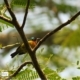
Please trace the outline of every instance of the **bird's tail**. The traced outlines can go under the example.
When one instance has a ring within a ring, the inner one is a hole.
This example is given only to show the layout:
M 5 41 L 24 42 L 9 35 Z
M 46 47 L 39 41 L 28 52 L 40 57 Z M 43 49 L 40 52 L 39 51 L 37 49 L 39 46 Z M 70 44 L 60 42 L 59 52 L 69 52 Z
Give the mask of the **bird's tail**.
M 13 58 L 19 53 L 15 52 L 11 54 L 11 58 Z

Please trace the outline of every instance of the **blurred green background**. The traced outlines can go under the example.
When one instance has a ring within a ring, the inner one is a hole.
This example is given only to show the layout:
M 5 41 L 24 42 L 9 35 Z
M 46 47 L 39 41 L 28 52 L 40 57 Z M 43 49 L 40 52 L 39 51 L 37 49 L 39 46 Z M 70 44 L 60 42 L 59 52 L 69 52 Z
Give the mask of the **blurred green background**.
M 38 60 L 40 64 L 44 64 L 44 65 L 56 70 L 60 68 L 62 68 L 62 70 L 65 68 L 72 67 L 76 67 L 77 70 L 77 61 L 79 64 L 80 54 L 80 15 L 77 19 L 56 33 L 54 34 L 45 41 L 36 52 Z M 53 30 L 63 23 L 65 22 L 78 12 L 80 7 L 79 2 L 80 4 L 80 0 L 33 0 L 30 5 L 30 6 L 26 22 L 24 30 L 25 34 L 28 39 L 33 36 L 36 37 L 42 38 L 47 33 L 52 30 Z M 27 60 L 28 62 L 30 59 L 30 58 L 27 54 L 19 56 L 20 55 L 16 56 L 13 60 L 10 55 L 10 54 L 16 50 L 17 45 L 3 49 L 0 49 L 0 69 L 7 69 L 8 67 L 12 68 L 18 66 L 23 62 Z M 0 20 L 1 21 L 0 24 L 0 44 L 4 46 L 5 46 L 17 43 L 22 41 L 18 33 L 14 27 L 8 23 L 4 24 L 4 22 Z M 8 2 L 11 2 L 11 7 L 15 14 L 20 24 L 22 24 L 24 13 L 25 10 L 26 0 L 22 1 L 23 0 L 11 0 Z M 1 2 L 0 7 L 0 11 L 2 11 L 5 9 L 4 6 L 3 7 L 4 3 L 3 0 L 2 1 L 0 0 Z M 10 16 L 8 12 L 5 10 L 5 15 L 3 14 L 4 16 Z M 70 75 L 74 76 L 75 75 L 71 73 Z M 0 13 L 1 14 L 2 16 L 2 13 Z

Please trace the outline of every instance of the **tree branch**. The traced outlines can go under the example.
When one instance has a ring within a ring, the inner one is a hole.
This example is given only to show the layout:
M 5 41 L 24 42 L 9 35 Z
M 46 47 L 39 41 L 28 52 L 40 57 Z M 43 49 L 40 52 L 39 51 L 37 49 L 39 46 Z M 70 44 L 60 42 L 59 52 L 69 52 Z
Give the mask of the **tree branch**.
M 21 37 L 23 41 L 27 48 L 28 52 L 31 52 L 31 50 L 29 46 L 28 42 L 22 29 L 21 28 L 21 27 L 18 22 L 15 15 L 11 9 L 9 5 L 7 0 L 4 0 L 4 1 L 9 12 L 13 20 L 12 19 L 12 24 L 15 26 Z
M 45 35 L 39 42 L 36 46 L 33 51 L 35 52 L 43 42 L 53 34 L 55 33 L 64 27 L 69 24 L 73 21 L 80 15 L 80 11 L 74 15 L 71 19 L 57 27 L 55 30 L 53 30 Z
M 76 19 L 76 16 L 77 18 L 80 14 L 80 11 L 69 20 L 66 22 L 62 24 L 54 30 L 48 33 L 42 38 L 33 51 L 31 49 L 26 38 L 22 28 L 24 27 L 26 19 L 26 17 L 28 13 L 29 4 L 30 3 L 29 1 L 30 0 L 28 0 L 29 3 L 28 2 L 27 5 L 26 10 L 28 11 L 25 12 L 24 19 L 22 25 L 23 26 L 20 26 L 16 18 L 14 13 L 12 11 L 7 1 L 8 0 L 4 0 L 5 3 L 10 14 L 12 18 L 12 24 L 15 26 L 21 37 L 27 50 L 28 51 L 31 58 L 33 64 L 41 79 L 43 80 L 47 80 L 45 76 L 41 70 L 36 57 L 35 52 L 40 45 L 49 37 L 53 34 L 55 33 L 65 26 L 69 24 L 74 20 Z
M 32 51 L 30 47 L 26 38 L 23 30 L 19 24 L 15 16 L 15 15 L 10 8 L 8 3 L 7 0 L 4 0 L 8 10 L 12 18 L 12 24 L 14 25 L 21 37 L 21 39 L 22 39 L 26 49 L 28 52 L 31 58 L 33 64 L 41 79 L 43 80 L 47 80 L 44 74 L 40 68 L 40 67 L 37 60 L 35 53 L 35 52 Z
M 15 71 L 17 72 L 15 72 L 10 76 L 8 76 L 10 77 L 5 80 L 10 80 L 11 78 L 16 76 L 20 71 L 22 68 L 28 64 L 32 64 L 32 62 L 25 62 Z
M 22 25 L 21 27 L 23 28 L 25 24 L 28 12 L 28 9 L 30 4 L 30 0 L 27 0 L 27 5 L 26 6 L 25 13 Z
M 21 27 L 18 22 L 15 15 L 11 9 L 9 5 L 7 0 L 4 0 L 4 1 L 9 12 L 12 18 L 12 23 L 16 28 L 20 35 L 25 45 L 27 50 L 29 51 L 27 52 L 31 52 L 31 50 L 29 46 L 28 42 L 22 29 L 21 28 Z
M 34 52 L 30 49 L 29 48 L 26 43 L 25 41 L 25 37 L 23 31 L 21 29 L 20 34 L 22 39 L 28 52 L 30 56 L 34 67 L 39 75 L 41 79 L 42 80 L 47 80 L 46 77 L 40 67 L 36 57 L 35 52 Z

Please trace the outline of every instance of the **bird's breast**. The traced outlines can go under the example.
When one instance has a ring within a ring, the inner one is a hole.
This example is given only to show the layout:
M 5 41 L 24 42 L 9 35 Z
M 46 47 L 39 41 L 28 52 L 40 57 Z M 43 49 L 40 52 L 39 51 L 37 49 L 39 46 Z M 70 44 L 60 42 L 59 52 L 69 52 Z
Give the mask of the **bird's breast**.
M 37 45 L 36 41 L 28 41 L 28 42 L 32 49 L 33 48 L 36 46 L 36 43 Z

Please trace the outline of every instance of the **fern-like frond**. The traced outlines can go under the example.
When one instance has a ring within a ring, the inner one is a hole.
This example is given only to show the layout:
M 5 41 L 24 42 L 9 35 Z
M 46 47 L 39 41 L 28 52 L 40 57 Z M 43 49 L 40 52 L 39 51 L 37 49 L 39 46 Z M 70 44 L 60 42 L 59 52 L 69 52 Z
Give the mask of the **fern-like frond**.
M 48 80 L 61 80 L 61 78 L 57 73 L 57 72 L 47 67 L 43 70 L 43 71 L 47 77 Z
M 11 6 L 15 7 L 13 6 L 18 7 L 25 7 L 27 3 L 27 0 L 12 0 L 11 5 Z M 34 2 L 33 1 L 35 0 L 31 0 L 30 7 L 33 7 L 34 6 Z
M 15 79 L 20 80 L 34 80 L 38 78 L 39 78 L 39 77 L 36 71 L 30 70 L 31 69 L 27 69 L 25 70 L 20 72 L 17 76 L 12 79 L 13 80 Z

